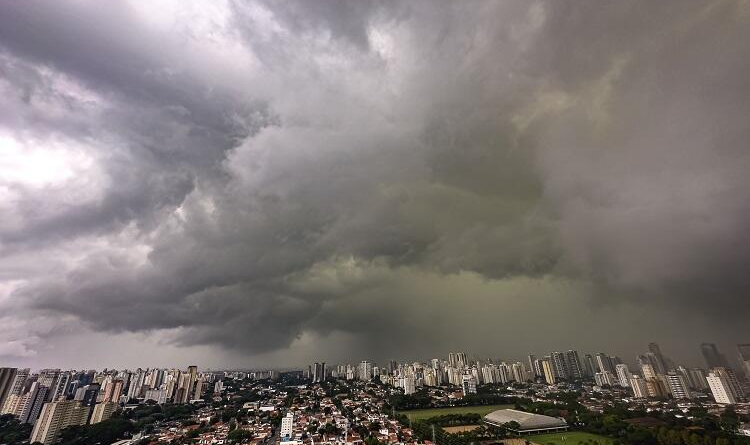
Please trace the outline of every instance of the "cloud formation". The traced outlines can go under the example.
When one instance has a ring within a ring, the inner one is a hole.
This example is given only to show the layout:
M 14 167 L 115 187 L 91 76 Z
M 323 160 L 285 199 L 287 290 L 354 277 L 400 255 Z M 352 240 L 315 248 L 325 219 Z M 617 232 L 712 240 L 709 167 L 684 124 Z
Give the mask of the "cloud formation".
M 268 1 L 129 3 L 103 4 L 86 1 L 1 4 L 0 9 L 0 220 L 0 320 L 4 328 L 0 356 L 20 361 L 36 354 L 46 360 L 77 354 L 61 343 L 81 334 L 136 351 L 144 341 L 182 350 L 192 361 L 210 347 L 227 353 L 219 361 L 233 354 L 285 365 L 307 360 L 440 354 L 455 347 L 494 357 L 566 347 L 608 348 L 627 357 L 653 339 L 669 344 L 678 356 L 691 358 L 692 341 L 740 342 L 748 308 L 750 242 L 743 232 L 750 224 L 749 79 L 750 10 L 743 1 L 671 2 L 406 2 Z M 107 365 L 106 349 L 95 359 Z

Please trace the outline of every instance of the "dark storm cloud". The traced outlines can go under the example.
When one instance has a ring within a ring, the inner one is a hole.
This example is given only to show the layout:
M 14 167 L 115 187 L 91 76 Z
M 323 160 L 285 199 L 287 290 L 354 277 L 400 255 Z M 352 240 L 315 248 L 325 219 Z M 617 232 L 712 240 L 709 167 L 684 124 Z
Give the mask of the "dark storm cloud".
M 24 193 L 19 211 L 26 216 L 22 230 L 3 234 L 3 242 L 44 240 L 49 236 L 65 237 L 116 230 L 131 221 L 152 226 L 162 210 L 176 207 L 192 189 L 196 180 L 216 176 L 225 152 L 272 120 L 261 101 L 243 101 L 230 89 L 194 78 L 179 58 L 188 56 L 177 39 L 156 34 L 138 22 L 133 12 L 122 3 L 100 8 L 84 3 L 52 3 L 32 5 L 7 4 L 0 19 L 0 41 L 5 51 L 2 68 L 11 92 L 17 94 L 8 101 L 20 115 L 5 123 L 14 131 L 35 133 L 48 136 L 55 133 L 90 143 L 101 162 L 111 185 L 99 202 L 79 205 L 53 212 L 36 212 L 39 207 L 49 207 L 49 196 Z M 58 76 L 67 76 L 98 95 L 106 104 L 96 107 L 57 88 L 43 72 L 51 70 Z M 51 119 L 45 113 L 45 102 L 51 98 L 58 102 L 64 112 Z
M 92 165 L 55 186 L 9 182 L 2 209 L 12 216 L 0 224 L 1 263 L 8 290 L 0 305 L 16 317 L 66 317 L 99 332 L 147 332 L 182 346 L 207 344 L 256 353 L 294 353 L 301 344 L 321 354 L 334 354 L 309 338 L 339 338 L 341 358 L 363 346 L 375 356 L 428 353 L 463 347 L 487 354 L 501 352 L 497 338 L 514 338 L 513 354 L 547 347 L 545 339 L 566 337 L 569 346 L 608 347 L 591 339 L 591 330 L 613 330 L 611 343 L 634 353 L 638 342 L 670 335 L 680 325 L 658 321 L 676 310 L 686 321 L 705 311 L 705 329 L 695 333 L 727 342 L 743 332 L 739 321 L 720 325 L 716 302 L 746 311 L 748 245 L 742 231 L 750 224 L 748 130 L 748 23 L 750 15 L 738 2 L 679 2 L 678 13 L 667 3 L 484 2 L 480 3 L 278 2 L 236 2 L 192 15 L 187 3 L 165 13 L 180 20 L 159 22 L 165 11 L 138 11 L 123 3 L 104 7 L 88 2 L 0 5 L 1 128 L 22 145 L 55 144 L 78 153 Z M 592 320 L 581 325 L 559 322 L 575 316 Z M 523 331 L 536 333 L 519 343 L 514 334 Z M 13 324 L 10 337 L 30 328 Z

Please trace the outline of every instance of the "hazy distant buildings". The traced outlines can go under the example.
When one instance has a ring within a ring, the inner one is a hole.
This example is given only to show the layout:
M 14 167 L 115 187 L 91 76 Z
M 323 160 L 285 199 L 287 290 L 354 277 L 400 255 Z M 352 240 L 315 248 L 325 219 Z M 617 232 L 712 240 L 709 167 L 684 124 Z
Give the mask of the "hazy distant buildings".
M 742 369 L 745 375 L 747 380 L 750 381 L 750 344 L 738 344 L 737 346 L 739 357 L 738 357 L 742 366 Z
M 658 344 L 653 342 L 648 344 L 649 351 L 646 355 L 648 359 L 654 368 L 657 374 L 661 375 L 665 375 L 667 372 L 669 367 L 666 362 L 667 361 L 663 355 Z
M 585 354 L 583 362 L 585 375 L 592 378 L 597 369 L 594 359 L 591 354 Z
M 716 345 L 712 343 L 702 343 L 700 346 L 701 352 L 706 364 L 709 369 L 714 368 L 727 368 L 729 367 L 726 359 L 724 355 L 720 353 Z
M 575 379 L 581 379 L 586 376 L 578 351 L 574 350 L 568 350 L 565 355 L 569 377 Z
M 459 368 L 459 369 L 463 368 L 467 365 L 468 361 L 465 352 L 455 352 L 449 353 L 448 361 L 451 367 Z

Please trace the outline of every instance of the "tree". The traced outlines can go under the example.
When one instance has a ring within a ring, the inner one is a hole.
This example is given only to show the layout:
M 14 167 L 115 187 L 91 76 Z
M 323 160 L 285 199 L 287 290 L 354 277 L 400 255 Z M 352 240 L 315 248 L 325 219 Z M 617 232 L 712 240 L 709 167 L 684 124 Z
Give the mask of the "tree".
M 238 443 L 243 441 L 247 439 L 251 439 L 254 435 L 249 431 L 241 429 L 236 429 L 232 431 L 227 435 L 227 441 L 231 443 Z
M 31 432 L 33 426 L 19 422 L 13 415 L 8 414 L 0 416 L 0 443 L 10 445 L 14 445 L 25 441 L 29 439 Z

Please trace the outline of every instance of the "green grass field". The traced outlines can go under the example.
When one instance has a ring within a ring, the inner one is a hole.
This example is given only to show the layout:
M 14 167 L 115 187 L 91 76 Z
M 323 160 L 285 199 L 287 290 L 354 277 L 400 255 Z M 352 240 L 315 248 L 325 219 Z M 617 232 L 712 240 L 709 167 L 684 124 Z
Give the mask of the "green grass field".
M 524 436 L 522 438 L 541 445 L 579 445 L 579 443 L 586 445 L 586 444 L 590 445 L 596 441 L 600 445 L 612 445 L 612 439 L 595 434 L 585 432 L 573 431 L 568 432 L 554 433 Z
M 483 416 L 489 413 L 500 409 L 513 408 L 513 405 L 507 405 L 504 404 L 500 405 L 461 406 L 423 409 L 400 411 L 399 413 L 407 416 L 412 420 L 421 420 L 436 416 L 452 414 L 466 414 L 475 413 Z

